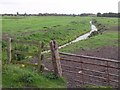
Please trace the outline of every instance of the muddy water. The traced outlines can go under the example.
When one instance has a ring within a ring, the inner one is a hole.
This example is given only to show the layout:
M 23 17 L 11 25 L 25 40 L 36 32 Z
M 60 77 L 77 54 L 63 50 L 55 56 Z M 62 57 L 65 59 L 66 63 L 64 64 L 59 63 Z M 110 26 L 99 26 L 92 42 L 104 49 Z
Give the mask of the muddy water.
M 81 40 L 87 39 L 90 34 L 95 31 L 97 31 L 97 30 L 96 26 L 92 24 L 92 21 L 90 21 L 91 28 L 90 32 L 89 32 L 85 34 L 80 36 L 74 40 L 70 42 L 58 47 L 59 49 L 71 44 L 77 42 Z M 51 51 L 49 50 L 47 51 L 41 52 L 43 53 L 47 53 Z

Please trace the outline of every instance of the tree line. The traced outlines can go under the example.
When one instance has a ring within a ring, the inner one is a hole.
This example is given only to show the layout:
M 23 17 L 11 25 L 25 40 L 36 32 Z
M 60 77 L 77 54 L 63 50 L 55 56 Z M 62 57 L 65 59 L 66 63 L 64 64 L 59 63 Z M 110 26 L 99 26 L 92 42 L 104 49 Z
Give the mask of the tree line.
M 25 14 L 19 14 L 19 12 L 15 13 L 17 14 L 0 14 L 3 16 L 74 16 L 72 17 L 79 16 L 96 16 L 96 15 L 92 13 L 88 13 L 76 14 L 65 14 L 51 13 L 45 13 L 31 14 L 23 13 Z
M 102 13 L 97 13 L 97 17 L 119 17 L 120 15 L 120 13 L 116 13 L 108 12 L 110 13 L 106 13 L 100 14 Z
M 0 14 L 0 16 L 74 16 L 72 17 L 79 16 L 91 16 L 104 17 L 119 17 L 120 15 L 120 13 L 113 13 L 111 12 L 107 13 L 103 13 L 103 14 L 99 12 L 97 14 L 89 13 L 75 14 L 65 14 L 51 13 L 45 13 L 31 14 L 23 13 L 25 14 L 19 14 L 19 12 L 15 13 L 17 14 Z

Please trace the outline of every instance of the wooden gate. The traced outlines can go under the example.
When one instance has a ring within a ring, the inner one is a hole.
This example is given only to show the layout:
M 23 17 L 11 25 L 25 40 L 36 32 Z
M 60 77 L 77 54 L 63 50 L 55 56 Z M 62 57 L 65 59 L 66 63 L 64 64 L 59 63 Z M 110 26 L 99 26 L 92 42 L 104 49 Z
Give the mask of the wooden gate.
M 69 53 L 59 52 L 57 45 L 57 43 L 54 39 L 50 44 L 51 46 L 52 58 L 54 70 L 54 72 L 56 75 L 63 76 L 68 80 L 68 87 L 79 87 L 87 85 L 104 86 L 108 86 L 116 88 L 119 86 L 119 81 L 118 81 L 120 77 L 119 76 L 120 65 L 120 61 L 111 59 L 100 58 L 91 56 L 80 55 Z
M 119 86 L 118 83 L 119 85 L 118 77 L 119 79 L 120 61 L 116 60 L 102 58 L 87 56 L 83 55 L 79 55 L 67 53 L 60 52 L 60 58 L 62 67 L 63 75 L 65 75 L 69 81 L 74 82 L 69 85 L 73 85 L 71 86 L 76 87 L 87 85 L 104 86 L 110 86 L 115 88 Z

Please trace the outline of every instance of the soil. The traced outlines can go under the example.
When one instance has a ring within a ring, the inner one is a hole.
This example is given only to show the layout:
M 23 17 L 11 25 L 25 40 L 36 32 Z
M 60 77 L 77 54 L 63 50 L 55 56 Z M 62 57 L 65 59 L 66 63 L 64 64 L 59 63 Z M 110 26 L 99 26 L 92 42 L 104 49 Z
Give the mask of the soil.
M 81 64 L 80 63 L 69 62 L 65 61 L 61 61 L 63 71 L 65 70 L 71 71 L 77 73 L 79 74 L 77 74 L 71 73 L 64 71 L 66 72 L 63 72 L 64 77 L 65 76 L 68 81 L 68 87 L 77 87 L 83 85 L 85 85 L 79 82 L 80 81 L 81 81 L 83 77 L 82 76 L 81 74 L 80 76 L 79 72 L 82 73 L 81 68 Z M 102 58 L 113 59 L 118 60 L 118 49 L 119 48 L 110 46 L 108 47 L 96 48 L 98 49 L 90 51 L 86 50 L 80 50 L 80 52 L 76 52 L 75 54 L 80 55 L 84 55 L 97 57 Z M 102 72 L 104 72 L 104 74 L 101 74 L 92 72 L 84 71 L 84 73 L 88 73 L 86 74 L 90 75 L 88 74 L 93 75 L 103 77 L 105 78 L 107 74 L 107 68 L 104 68 L 100 66 L 89 65 L 87 64 L 82 64 L 83 65 L 82 67 L 86 69 L 94 70 Z M 90 83 L 92 83 L 98 85 L 107 85 L 107 80 L 102 80 L 101 78 L 101 80 L 97 78 L 88 77 L 88 76 L 84 76 L 84 82 L 86 82 L 86 81 Z M 72 59 L 73 61 L 75 60 L 79 61 L 84 60 L 82 61 L 86 62 L 101 64 L 105 65 L 108 63 L 104 62 L 90 59 L 77 58 L 72 56 L 73 57 L 67 56 L 62 56 L 63 58 Z M 109 73 L 114 74 L 118 74 L 118 71 L 114 69 L 109 69 Z M 110 66 L 115 66 L 115 67 L 119 65 L 114 63 L 109 63 Z M 110 83 L 112 87 L 113 85 L 114 87 L 118 85 L 115 83 L 110 82 L 112 83 Z M 110 78 L 114 80 L 118 80 L 118 78 L 111 76 Z M 66 67 L 63 66 L 65 65 L 72 66 L 72 68 Z M 80 68 L 80 69 L 78 69 L 75 68 L 78 67 Z M 93 80 L 95 79 L 96 81 Z
M 109 28 L 109 31 L 118 31 L 120 28 L 120 26 L 113 26 Z
M 75 54 L 82 55 L 92 56 L 97 57 L 103 58 L 112 59 L 118 60 L 118 47 L 114 46 L 104 46 L 106 47 L 97 48 L 94 50 L 80 50 L 80 51 L 75 53 Z

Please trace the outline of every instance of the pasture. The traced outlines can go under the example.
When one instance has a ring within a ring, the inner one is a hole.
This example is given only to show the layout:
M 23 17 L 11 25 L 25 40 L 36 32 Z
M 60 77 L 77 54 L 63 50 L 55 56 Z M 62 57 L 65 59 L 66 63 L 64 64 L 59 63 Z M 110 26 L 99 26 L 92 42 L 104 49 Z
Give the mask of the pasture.
M 109 48 L 113 47 L 117 48 L 118 46 L 118 34 L 117 30 L 114 30 L 113 26 L 117 27 L 118 25 L 118 19 L 116 18 L 95 17 L 82 17 L 78 16 L 74 17 L 70 16 L 3 16 L 2 19 L 2 34 L 3 38 L 10 37 L 14 39 L 30 41 L 43 41 L 45 46 L 49 46 L 49 42 L 54 39 L 56 40 L 59 46 L 69 42 L 75 39 L 79 36 L 84 34 L 90 31 L 90 27 L 91 27 L 89 22 L 94 19 L 97 21 L 97 24 L 100 24 L 103 29 L 105 29 L 103 27 L 107 28 L 103 33 L 89 38 L 88 39 L 77 42 L 60 49 L 60 51 L 64 52 L 73 53 L 77 53 L 85 51 L 86 52 L 95 50 L 99 48 L 105 47 L 109 47 Z M 25 67 L 20 66 L 22 65 L 9 64 L 11 65 L 6 64 L 7 58 L 6 60 L 7 53 L 3 51 L 2 55 L 3 66 L 3 87 L 53 87 L 62 88 L 66 87 L 66 83 L 64 79 L 62 78 L 58 78 L 56 79 L 54 75 L 48 74 L 47 75 L 47 76 L 43 74 L 39 74 L 35 71 L 36 72 L 33 72 L 33 68 L 27 66 Z M 21 50 L 33 53 L 36 52 L 37 49 L 33 46 L 32 45 L 28 46 L 20 45 L 18 43 L 18 50 Z M 45 58 L 44 60 L 46 60 L 45 63 L 46 67 L 51 62 L 50 60 Z M 30 59 L 34 61 L 34 57 L 30 58 L 26 59 L 26 57 L 24 58 L 25 60 L 23 61 L 30 61 L 27 59 Z M 2 47 L 3 45 L 2 50 L 6 47 L 3 42 Z M 14 47 L 17 44 L 13 44 Z M 50 57 L 46 55 L 46 56 L 50 58 Z M 42 81 L 43 83 L 39 82 Z
M 73 40 L 79 36 L 89 31 L 90 31 L 90 26 L 89 22 L 93 19 L 90 17 L 81 17 L 63 16 L 26 16 L 19 16 L 14 17 L 16 16 L 11 17 L 6 16 L 2 17 L 2 19 L 3 27 L 2 25 L 3 31 L 3 37 L 5 33 L 15 38 L 25 40 L 31 40 L 42 41 L 46 43 L 46 44 L 52 39 L 56 39 L 60 46 L 61 45 L 62 45 Z M 101 18 L 95 17 L 99 23 L 101 23 L 108 27 L 113 25 L 113 26 L 118 24 L 117 18 Z
M 85 33 L 89 31 L 90 31 L 90 27 L 89 22 L 91 19 L 90 17 L 78 17 L 56 16 L 46 16 L 48 17 L 43 16 L 39 17 L 35 16 L 30 16 L 32 17 L 3 17 L 3 33 L 6 33 L 16 38 L 24 40 L 33 40 L 42 41 L 46 43 L 47 43 L 52 39 L 56 39 L 60 45 L 61 45 L 68 42 Z

